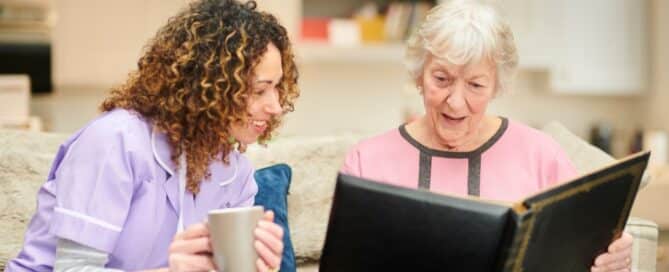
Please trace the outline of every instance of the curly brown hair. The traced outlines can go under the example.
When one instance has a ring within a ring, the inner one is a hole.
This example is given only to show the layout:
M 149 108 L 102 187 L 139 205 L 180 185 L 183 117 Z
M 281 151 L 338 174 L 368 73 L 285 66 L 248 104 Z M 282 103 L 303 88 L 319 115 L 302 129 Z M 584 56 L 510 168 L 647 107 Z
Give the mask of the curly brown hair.
M 257 11 L 255 2 L 240 3 L 233 0 L 202 0 L 193 3 L 168 21 L 148 43 L 138 63 L 138 69 L 130 74 L 124 85 L 113 89 L 110 96 L 101 105 L 101 111 L 110 111 L 117 108 L 123 108 L 137 112 L 149 120 L 160 130 L 167 134 L 172 151 L 171 159 L 177 165 L 180 154 L 186 151 L 187 167 L 187 189 L 194 194 L 198 194 L 200 181 L 210 179 L 209 164 L 215 160 L 221 160 L 225 163 L 229 163 L 228 155 L 235 147 L 236 142 L 229 133 L 230 124 L 246 123 L 248 118 L 247 105 L 253 82 L 253 72 L 271 42 L 281 52 L 283 76 L 277 87 L 279 91 L 279 102 L 285 113 L 293 111 L 295 99 L 300 95 L 297 86 L 298 74 L 286 29 L 278 23 L 275 17 L 267 13 Z M 273 132 L 281 123 L 281 116 L 275 116 L 268 124 L 268 129 L 258 138 L 261 144 L 271 139 Z M 244 153 L 245 145 L 238 143 L 237 149 Z

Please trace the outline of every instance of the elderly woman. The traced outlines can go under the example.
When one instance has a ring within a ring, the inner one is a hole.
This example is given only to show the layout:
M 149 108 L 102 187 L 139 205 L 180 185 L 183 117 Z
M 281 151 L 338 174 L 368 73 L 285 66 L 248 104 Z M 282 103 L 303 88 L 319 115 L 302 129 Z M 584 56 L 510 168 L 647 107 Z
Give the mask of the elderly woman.
M 292 110 L 294 101 L 298 95 L 296 67 L 286 31 L 273 16 L 256 10 L 254 1 L 243 4 L 233 0 L 203 0 L 195 2 L 167 22 L 150 42 L 126 84 L 114 90 L 101 107 L 104 112 L 61 145 L 46 181 L 37 195 L 38 207 L 28 227 L 22 252 L 8 264 L 7 271 L 132 271 L 152 269 L 175 271 L 210 271 L 216 268 L 212 260 L 208 226 L 203 223 L 209 210 L 253 205 L 257 187 L 250 162 L 241 154 L 249 143 L 269 140 L 285 112 Z M 255 230 L 258 271 L 276 271 L 280 264 L 283 248 L 281 227 L 273 222 L 273 214 L 268 211 Z
M 512 32 L 492 7 L 472 1 L 453 1 L 435 7 L 408 43 L 407 62 L 410 73 L 423 98 L 425 114 L 418 119 L 378 136 L 359 142 L 347 155 L 342 169 L 342 173 L 412 188 L 424 188 L 436 192 L 464 195 L 473 195 L 496 200 L 517 200 L 576 175 L 576 170 L 560 146 L 547 135 L 517 122 L 485 113 L 490 100 L 509 89 L 512 76 L 517 67 L 518 58 Z M 627 233 L 610 245 L 607 252 L 597 257 L 591 271 L 626 271 L 630 269 L 632 238 Z

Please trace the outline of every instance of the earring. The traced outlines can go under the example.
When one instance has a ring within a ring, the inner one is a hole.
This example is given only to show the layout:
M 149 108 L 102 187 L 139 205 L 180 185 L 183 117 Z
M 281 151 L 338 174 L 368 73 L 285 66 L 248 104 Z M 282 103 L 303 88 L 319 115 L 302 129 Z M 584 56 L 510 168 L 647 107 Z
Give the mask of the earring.
M 247 149 L 247 145 L 241 142 L 238 142 L 238 150 L 240 153 L 244 153 Z

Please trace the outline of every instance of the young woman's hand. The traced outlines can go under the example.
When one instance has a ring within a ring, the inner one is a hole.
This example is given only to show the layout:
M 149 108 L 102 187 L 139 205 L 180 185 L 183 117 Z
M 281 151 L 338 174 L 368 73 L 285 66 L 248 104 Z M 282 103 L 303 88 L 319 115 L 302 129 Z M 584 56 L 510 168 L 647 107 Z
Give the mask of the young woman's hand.
M 169 271 L 211 271 L 216 269 L 212 256 L 212 249 L 210 241 L 208 225 L 205 223 L 199 223 L 190 226 L 183 231 L 176 234 L 169 248 L 169 255 L 168 259 L 169 267 Z
M 591 272 L 614 272 L 631 271 L 631 262 L 633 242 L 633 237 L 627 233 L 623 233 L 621 237 L 610 244 L 607 252 L 600 255 L 595 259 L 595 263 L 591 268 Z
M 254 232 L 256 240 L 254 245 L 259 257 L 256 263 L 257 269 L 260 272 L 277 271 L 281 263 L 283 248 L 284 248 L 283 241 L 283 229 L 278 225 L 273 222 L 274 218 L 274 213 L 271 211 L 267 211 L 255 230 Z
M 169 271 L 210 271 L 216 269 L 213 259 L 208 227 L 206 223 L 199 223 L 191 226 L 176 235 L 169 249 Z M 260 272 L 277 271 L 281 263 L 283 248 L 283 229 L 278 225 L 273 222 L 274 216 L 273 212 L 267 211 L 254 231 L 256 240 L 254 246 L 258 254 L 259 258 L 256 263 L 257 269 Z

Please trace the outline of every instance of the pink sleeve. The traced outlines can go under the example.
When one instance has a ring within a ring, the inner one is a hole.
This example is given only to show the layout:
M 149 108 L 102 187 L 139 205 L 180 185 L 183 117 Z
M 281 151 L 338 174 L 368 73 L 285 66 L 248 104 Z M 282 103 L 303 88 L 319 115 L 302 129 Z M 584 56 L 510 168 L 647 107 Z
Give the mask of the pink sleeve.
M 548 186 L 551 186 L 566 182 L 578 176 L 577 170 L 573 164 L 571 160 L 564 151 L 558 146 L 551 162 L 548 167 L 547 176 L 545 177 L 545 181 Z
M 341 173 L 354 176 L 361 177 L 360 160 L 360 155 L 359 150 L 357 146 L 353 148 L 349 150 L 349 151 L 346 155 L 344 162 L 340 170 Z

